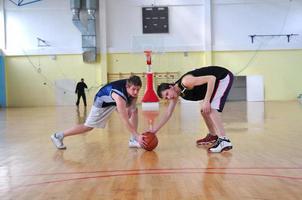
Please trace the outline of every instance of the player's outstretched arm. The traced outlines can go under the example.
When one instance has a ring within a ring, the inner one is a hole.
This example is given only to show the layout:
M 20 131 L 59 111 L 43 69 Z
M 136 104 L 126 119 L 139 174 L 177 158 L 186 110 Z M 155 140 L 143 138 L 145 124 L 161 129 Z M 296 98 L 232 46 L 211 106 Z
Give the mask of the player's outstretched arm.
M 152 130 L 150 130 L 150 132 L 157 133 L 165 124 L 170 118 L 171 117 L 177 103 L 178 99 L 171 99 L 170 101 L 169 99 L 169 104 L 167 109 L 166 110 L 164 114 L 160 120 L 159 123 L 154 125 Z
M 126 127 L 133 136 L 137 138 L 139 137 L 139 134 L 137 132 L 136 127 L 133 126 L 129 121 L 129 117 L 127 108 L 126 103 L 126 102 L 122 97 L 115 93 L 112 93 L 112 97 L 115 101 L 116 102 L 117 110 L 122 121 Z
M 129 121 L 131 124 L 135 129 L 137 132 L 138 124 L 138 110 L 136 105 L 137 99 L 138 98 L 134 98 L 131 103 L 132 104 L 128 107 L 128 111 Z

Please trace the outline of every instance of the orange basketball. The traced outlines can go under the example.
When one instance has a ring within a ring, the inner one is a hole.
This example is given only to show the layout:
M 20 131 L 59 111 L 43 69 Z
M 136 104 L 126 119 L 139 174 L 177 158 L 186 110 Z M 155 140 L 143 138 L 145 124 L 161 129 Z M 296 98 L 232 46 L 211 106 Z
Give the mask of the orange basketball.
M 143 139 L 146 144 L 145 145 L 143 144 L 139 144 L 143 147 L 142 148 L 148 151 L 151 151 L 157 147 L 158 143 L 158 139 L 154 133 L 148 132 L 143 133 L 144 137 L 145 135 L 144 139 Z

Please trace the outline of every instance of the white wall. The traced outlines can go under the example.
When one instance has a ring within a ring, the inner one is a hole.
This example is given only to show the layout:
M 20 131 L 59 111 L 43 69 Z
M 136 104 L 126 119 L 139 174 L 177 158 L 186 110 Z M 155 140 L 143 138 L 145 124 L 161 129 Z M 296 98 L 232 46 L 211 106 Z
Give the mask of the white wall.
M 302 48 L 302 0 L 255 0 L 251 1 L 243 0 L 232 1 L 228 0 L 216 0 L 213 6 L 213 19 L 214 49 L 219 50 L 245 50 L 261 48 L 262 49 L 283 49 Z M 290 38 L 290 43 L 287 42 L 287 37 L 255 37 L 255 41 L 252 45 L 251 38 L 247 35 L 262 34 L 260 35 L 283 34 L 290 34 L 292 33 L 296 33 L 301 35 Z
M 13 55 L 36 54 L 47 54 L 51 53 L 55 54 L 68 53 L 66 54 L 81 53 L 82 51 L 81 32 L 72 24 L 72 13 L 70 7 L 70 0 L 45 0 L 19 7 L 8 0 L 5 0 L 6 30 L 6 54 Z M 39 45 L 44 43 L 38 43 L 37 37 L 38 37 L 46 41 L 51 46 L 47 47 L 39 47 Z M 81 16 L 85 17 L 85 12 Z
M 145 39 L 160 38 L 157 45 L 163 45 L 167 51 L 193 51 L 197 50 L 202 51 L 206 48 L 203 46 L 205 36 L 203 31 L 204 27 L 204 0 L 163 1 L 157 0 L 142 1 L 128 0 L 112 0 L 107 1 L 108 7 L 108 24 L 109 40 L 108 47 L 110 52 L 120 52 L 133 50 L 132 45 L 133 37 L 147 38 Z M 212 49 L 217 51 L 230 50 L 281 49 L 285 49 L 302 48 L 302 0 L 212 0 L 212 42 Z M 153 4 L 156 6 L 169 6 L 169 34 L 142 34 L 141 6 L 150 6 Z M 292 33 L 301 34 L 290 38 L 289 44 L 286 37 L 256 37 L 252 44 L 249 35 L 260 34 L 290 34 Z
M 101 0 L 106 2 L 106 17 L 107 26 L 99 28 L 106 32 L 106 39 L 108 52 L 134 52 L 134 43 L 147 43 L 151 40 L 155 47 L 163 46 L 166 51 L 204 51 L 204 29 L 209 27 L 204 25 L 205 7 L 204 2 L 212 2 L 211 8 L 212 22 L 212 40 L 213 50 L 222 50 L 287 49 L 302 48 L 302 0 L 214 0 L 210 1 L 198 0 Z M 70 9 L 69 0 L 46 0 L 20 7 L 16 6 L 8 0 L 0 0 L 4 2 L 6 44 L 5 53 L 10 55 L 27 54 L 46 54 L 81 53 L 81 34 L 71 22 L 72 15 Z M 169 34 L 142 34 L 142 15 L 141 6 L 169 6 Z M 292 37 L 289 44 L 286 37 L 262 38 L 255 38 L 253 45 L 248 35 L 256 34 L 290 34 L 292 33 L 301 34 L 296 37 Z M 45 40 L 52 46 L 43 48 L 38 47 L 37 36 Z M 98 34 L 98 42 L 103 35 Z M 4 36 L 0 35 L 2 40 Z
M 164 45 L 165 50 L 178 50 L 182 51 L 187 50 L 201 50 L 203 42 L 203 8 L 202 1 L 189 1 L 191 0 L 183 1 L 153 1 L 115 0 L 107 1 L 108 9 L 108 44 L 109 51 L 114 52 L 119 52 L 135 50 L 131 47 L 138 45 L 133 43 L 133 39 L 139 38 L 137 41 L 144 43 L 149 44 L 148 40 L 154 38 L 160 40 L 158 45 Z M 154 6 L 169 6 L 169 34 L 142 34 L 142 6 L 150 6 L 155 2 Z
M 5 36 L 4 32 L 5 28 L 5 24 L 4 19 L 5 19 L 4 4 L 3 0 L 0 0 L 0 49 L 4 49 L 3 48 L 5 45 Z

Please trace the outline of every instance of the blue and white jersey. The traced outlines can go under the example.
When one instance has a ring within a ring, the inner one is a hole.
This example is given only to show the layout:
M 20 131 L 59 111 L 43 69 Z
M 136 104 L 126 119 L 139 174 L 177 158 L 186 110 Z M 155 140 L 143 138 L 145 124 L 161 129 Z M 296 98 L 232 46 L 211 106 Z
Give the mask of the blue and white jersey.
M 116 102 L 115 101 L 112 97 L 112 94 L 113 92 L 117 94 L 123 98 L 126 102 L 128 106 L 130 104 L 132 99 L 130 95 L 129 97 L 126 88 L 126 83 L 127 79 L 122 79 L 124 80 L 120 80 L 109 83 L 104 86 L 99 90 L 95 96 L 94 100 L 94 104 L 93 104 L 95 107 L 102 108 L 110 106 L 116 106 Z

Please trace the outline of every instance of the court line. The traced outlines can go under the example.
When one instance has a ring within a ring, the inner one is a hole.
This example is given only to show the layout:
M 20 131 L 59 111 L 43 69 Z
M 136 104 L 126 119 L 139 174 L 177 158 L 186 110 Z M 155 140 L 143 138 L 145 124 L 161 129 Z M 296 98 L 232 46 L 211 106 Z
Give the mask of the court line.
M 4 176 L 7 177 L 11 177 L 30 176 L 40 176 L 55 175 L 59 175 L 78 174 L 83 174 L 102 173 L 107 173 L 124 172 L 128 172 L 147 171 L 157 171 L 176 170 L 174 171 L 181 170 L 302 170 L 302 167 L 232 167 L 209 167 L 205 168 L 160 168 L 140 169 L 127 169 L 107 170 L 88 171 L 70 172 L 63 172 L 47 173 L 27 174 L 14 175 Z
M 105 178 L 116 177 L 131 176 L 152 175 L 161 175 L 180 174 L 203 174 L 220 175 L 224 175 L 245 176 L 253 176 L 264 177 L 280 179 L 288 179 L 293 180 L 302 181 L 302 177 L 283 176 L 279 175 L 264 174 L 250 173 L 237 173 L 231 172 L 233 173 L 227 172 L 206 172 L 202 171 L 198 172 L 192 171 L 174 171 L 176 172 L 170 171 L 158 171 L 154 172 L 142 172 L 130 173 L 110 174 L 106 175 L 90 176 L 73 178 L 57 180 L 46 181 L 42 182 L 27 184 L 21 185 L 11 188 L 12 189 L 16 189 L 25 187 L 38 186 L 49 184 L 60 183 L 71 181 L 86 180 L 90 179 Z

